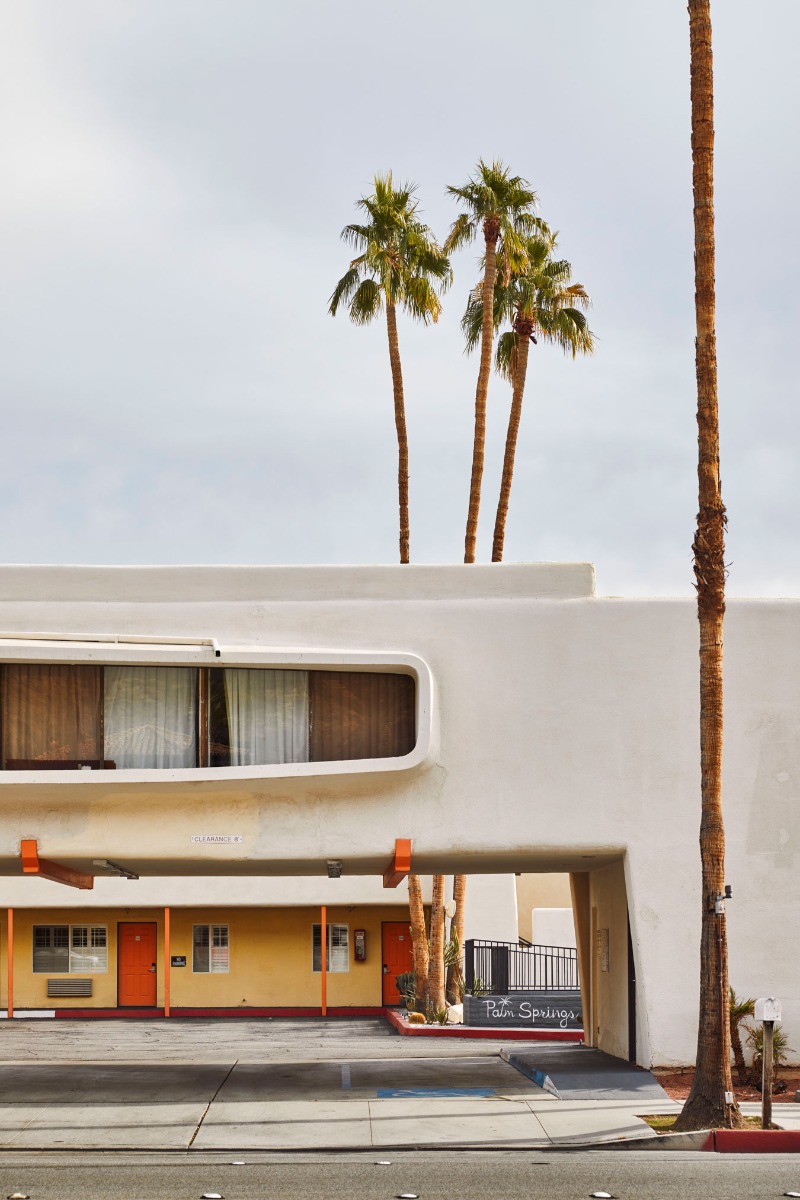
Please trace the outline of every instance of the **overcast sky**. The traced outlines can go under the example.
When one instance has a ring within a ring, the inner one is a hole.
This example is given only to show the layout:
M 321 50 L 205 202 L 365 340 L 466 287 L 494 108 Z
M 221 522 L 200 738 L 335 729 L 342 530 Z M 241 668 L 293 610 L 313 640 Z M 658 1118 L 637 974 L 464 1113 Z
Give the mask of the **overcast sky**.
M 0 32 L 0 110 L 2 115 L 0 379 L 4 432 L 0 496 L 0 562 L 392 562 L 397 560 L 396 452 L 385 327 L 356 328 L 326 313 L 328 296 L 349 260 L 338 234 L 377 170 L 417 182 L 424 216 L 442 241 L 457 211 L 444 188 L 465 181 L 478 158 L 500 157 L 537 189 L 544 217 L 560 232 L 560 249 L 594 299 L 590 322 L 599 339 L 596 357 L 574 363 L 546 345 L 533 346 L 506 542 L 506 560 L 592 560 L 604 594 L 689 594 L 696 494 L 693 278 L 687 15 L 684 0 L 516 0 L 502 5 L 449 0 L 391 6 L 371 0 L 68 0 L 6 0 Z M 800 587 L 797 368 L 799 7 L 796 0 L 713 3 L 716 68 L 718 319 L 723 490 L 729 513 L 730 593 L 796 596 Z M 411 453 L 411 555 L 418 562 L 459 562 L 463 554 L 477 360 L 464 358 L 459 319 L 478 270 L 476 248 L 455 256 L 455 279 L 438 326 L 422 329 L 400 320 Z M 488 560 L 510 389 L 493 378 L 478 558 Z

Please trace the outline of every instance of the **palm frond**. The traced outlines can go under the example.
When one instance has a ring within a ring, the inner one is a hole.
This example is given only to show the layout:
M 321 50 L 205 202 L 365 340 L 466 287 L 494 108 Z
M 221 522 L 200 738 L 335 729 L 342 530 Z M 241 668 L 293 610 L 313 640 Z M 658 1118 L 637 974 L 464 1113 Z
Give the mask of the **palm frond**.
M 329 300 L 328 310 L 331 315 L 335 316 L 342 301 L 348 301 L 359 284 L 360 272 L 356 266 L 352 266 L 337 283 Z
M 414 183 L 404 183 L 396 187 L 391 172 L 374 175 L 374 192 L 357 200 L 357 206 L 367 219 L 347 225 L 342 232 L 343 239 L 361 252 L 350 264 L 350 270 L 336 288 L 330 302 L 332 312 L 336 312 L 344 299 L 350 300 L 349 315 L 355 323 L 364 324 L 373 319 L 385 299 L 408 311 L 411 316 L 426 323 L 437 320 L 441 309 L 440 294 L 446 291 L 452 280 L 452 271 L 447 252 L 437 242 L 430 229 L 418 217 Z
M 500 336 L 497 344 L 495 360 L 496 369 L 499 374 L 513 384 L 517 365 L 519 337 L 514 331 L 507 331 Z
M 371 239 L 371 227 L 367 225 L 353 224 L 349 224 L 342 229 L 340 236 L 345 243 L 356 247 L 360 247 L 369 243 Z
M 358 325 L 366 325 L 375 318 L 381 310 L 382 304 L 382 290 L 378 282 L 373 279 L 364 279 L 354 293 L 350 304 L 349 313 L 351 320 Z
M 444 243 L 444 251 L 449 254 L 474 241 L 477 233 L 477 222 L 465 213 L 461 213 L 454 221 Z
M 468 355 L 478 344 L 481 338 L 483 310 L 482 297 L 473 291 L 469 295 L 465 312 L 461 321 L 461 327 L 465 337 L 465 351 Z
M 439 298 L 428 280 L 421 276 L 417 276 L 407 281 L 404 291 L 404 308 L 413 318 L 425 324 L 438 321 L 442 306 Z

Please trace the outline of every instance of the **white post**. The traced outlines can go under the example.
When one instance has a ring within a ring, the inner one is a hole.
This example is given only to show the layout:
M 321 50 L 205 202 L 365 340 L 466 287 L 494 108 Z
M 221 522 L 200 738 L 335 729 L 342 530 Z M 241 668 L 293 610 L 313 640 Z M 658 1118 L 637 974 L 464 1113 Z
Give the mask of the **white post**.
M 772 1092 L 774 1069 L 774 1032 L 775 1022 L 781 1020 L 781 1001 L 772 996 L 756 999 L 754 1011 L 755 1019 L 763 1023 L 762 1051 L 762 1129 L 770 1129 L 772 1122 Z

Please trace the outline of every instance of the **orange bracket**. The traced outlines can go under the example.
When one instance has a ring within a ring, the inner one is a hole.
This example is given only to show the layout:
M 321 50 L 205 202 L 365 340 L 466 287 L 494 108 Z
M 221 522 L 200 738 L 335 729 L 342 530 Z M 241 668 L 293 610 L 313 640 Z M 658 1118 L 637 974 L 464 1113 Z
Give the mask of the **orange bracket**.
M 409 875 L 411 868 L 411 839 L 396 839 L 394 856 L 383 875 L 383 888 L 395 888 Z
M 93 890 L 94 877 L 54 862 L 44 859 L 40 859 L 38 853 L 38 841 L 34 839 L 23 839 L 20 843 L 23 873 L 29 875 L 33 875 L 80 889 Z

